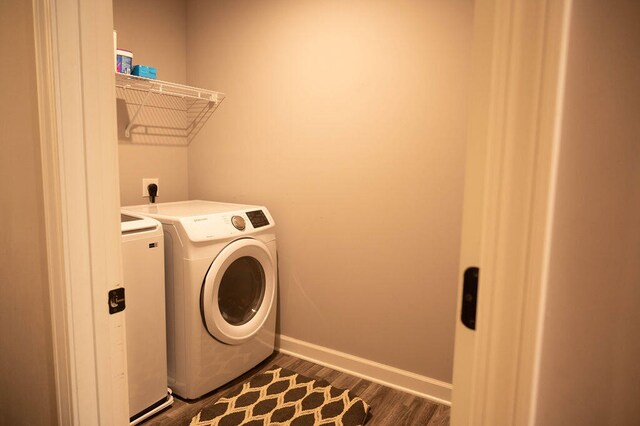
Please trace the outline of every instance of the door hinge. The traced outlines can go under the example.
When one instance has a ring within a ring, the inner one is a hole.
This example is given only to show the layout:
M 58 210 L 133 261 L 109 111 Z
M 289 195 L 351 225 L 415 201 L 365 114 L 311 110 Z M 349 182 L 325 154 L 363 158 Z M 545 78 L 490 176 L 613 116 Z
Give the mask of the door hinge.
M 479 267 L 470 267 L 465 270 L 463 280 L 462 304 L 461 313 L 461 320 L 463 324 L 471 330 L 475 330 L 476 326 L 476 320 L 477 300 L 479 276 Z
M 125 309 L 125 291 L 124 287 L 120 287 L 109 291 L 108 296 L 109 313 L 112 314 L 120 312 Z

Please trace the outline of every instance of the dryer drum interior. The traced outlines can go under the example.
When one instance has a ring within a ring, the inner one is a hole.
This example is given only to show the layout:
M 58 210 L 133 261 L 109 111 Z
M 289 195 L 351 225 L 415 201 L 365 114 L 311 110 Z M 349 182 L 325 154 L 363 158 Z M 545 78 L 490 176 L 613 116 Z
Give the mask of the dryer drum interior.
M 254 317 L 258 310 L 264 298 L 266 281 L 264 271 L 260 263 L 254 257 L 244 256 L 232 262 L 223 274 L 218 291 L 218 307 L 223 318 L 231 325 L 238 326 L 246 323 Z

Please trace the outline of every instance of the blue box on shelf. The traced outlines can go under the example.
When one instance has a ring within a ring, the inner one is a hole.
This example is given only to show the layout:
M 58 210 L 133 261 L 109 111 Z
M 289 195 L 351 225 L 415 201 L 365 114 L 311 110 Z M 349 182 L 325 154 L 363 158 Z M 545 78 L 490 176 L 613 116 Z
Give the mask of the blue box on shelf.
M 156 68 L 148 66 L 140 65 L 135 65 L 133 68 L 132 73 L 133 75 L 152 79 L 156 79 Z

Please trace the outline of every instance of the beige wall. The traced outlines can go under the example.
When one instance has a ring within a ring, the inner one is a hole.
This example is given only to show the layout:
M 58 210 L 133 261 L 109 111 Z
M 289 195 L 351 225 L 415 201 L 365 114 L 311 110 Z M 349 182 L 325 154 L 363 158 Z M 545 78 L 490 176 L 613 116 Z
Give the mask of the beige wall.
M 134 64 L 156 66 L 159 79 L 180 83 L 186 83 L 186 5 L 185 1 L 167 0 L 114 0 L 114 27 L 118 33 L 118 47 L 132 51 L 134 55 Z M 126 114 L 119 102 L 118 123 L 120 137 L 119 142 L 120 190 L 122 205 L 142 204 L 147 202 L 147 198 L 142 198 L 142 178 L 160 178 L 158 202 L 174 201 L 188 199 L 187 146 L 170 146 L 171 141 L 166 141 L 168 145 L 152 145 L 145 143 L 150 140 L 136 135 L 132 139 L 124 138 L 123 130 L 127 123 Z
M 53 358 L 53 349 L 49 306 L 43 206 L 43 193 L 40 157 L 33 26 L 31 3 L 20 0 L 10 0 L 0 3 L 0 57 L 5 59 L 5 66 L 0 67 L 0 139 L 3 143 L 0 158 L 0 193 L 2 197 L 0 243 L 0 325 L 0 424 L 23 425 L 41 425 L 56 424 L 57 418 Z
M 546 426 L 565 425 L 637 425 L 640 418 L 640 327 L 640 120 L 640 58 L 637 45 L 640 38 L 640 4 L 632 1 L 605 2 L 591 0 L 573 3 L 565 106 L 553 235 L 551 265 L 538 402 L 538 424 Z
M 189 197 L 268 205 L 278 225 L 280 280 L 280 332 L 288 336 L 445 381 L 451 382 L 456 289 L 460 238 L 466 119 L 466 99 L 472 26 L 472 1 L 303 1 L 286 0 L 266 2 L 188 1 L 187 70 L 188 83 L 225 92 L 228 96 L 189 148 Z

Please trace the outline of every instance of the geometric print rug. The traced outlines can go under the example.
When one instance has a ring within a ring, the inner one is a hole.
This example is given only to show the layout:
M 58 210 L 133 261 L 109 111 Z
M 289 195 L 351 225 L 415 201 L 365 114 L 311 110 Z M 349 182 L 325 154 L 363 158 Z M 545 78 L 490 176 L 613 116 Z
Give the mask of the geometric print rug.
M 364 424 L 369 408 L 368 404 L 348 390 L 337 389 L 324 380 L 314 380 L 278 366 L 273 366 L 267 371 L 252 378 L 247 382 L 233 389 L 214 404 L 203 409 L 192 420 L 189 426 L 256 426 L 279 425 L 301 426 L 332 425 L 356 426 Z

